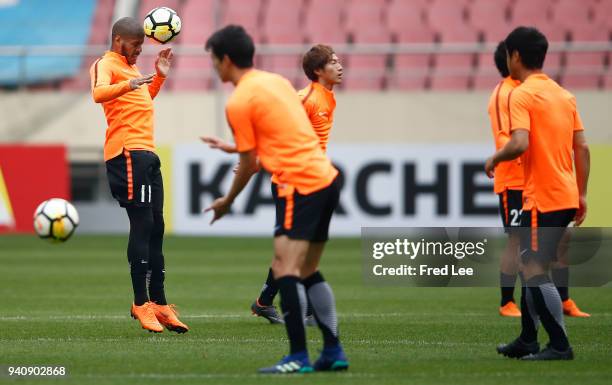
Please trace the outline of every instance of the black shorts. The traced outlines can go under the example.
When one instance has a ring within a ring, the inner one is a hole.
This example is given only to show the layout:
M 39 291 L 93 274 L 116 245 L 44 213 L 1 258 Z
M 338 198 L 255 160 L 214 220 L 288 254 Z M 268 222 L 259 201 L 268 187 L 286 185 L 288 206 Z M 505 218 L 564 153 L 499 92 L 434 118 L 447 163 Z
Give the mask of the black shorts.
M 549 263 L 557 260 L 558 250 L 561 239 L 562 239 L 567 227 L 574 218 L 576 213 L 576 209 L 567 209 L 565 210 L 555 211 L 544 213 L 530 210 L 528 211 L 523 211 L 521 218 L 520 241 L 520 253 L 522 262 L 526 264 L 529 260 L 534 259 L 542 263 Z
M 160 161 L 157 155 L 151 151 L 141 150 L 124 150 L 124 152 L 116 157 L 106 161 L 107 176 L 112 195 L 119 203 L 123 207 L 151 207 L 155 210 L 161 211 L 163 208 L 163 182 L 160 167 Z
M 510 228 L 516 227 L 520 227 L 523 202 L 522 201 L 522 190 L 517 190 L 506 189 L 502 193 L 498 194 L 499 198 L 499 208 L 501 220 L 506 232 L 508 232 Z
M 338 177 L 329 186 L 313 193 L 305 195 L 301 194 L 296 190 L 289 194 L 279 191 L 279 185 L 272 183 L 272 194 L 274 199 L 276 210 L 276 221 L 275 225 L 274 236 L 285 235 L 292 239 L 298 239 L 307 240 L 313 242 L 324 242 L 328 240 L 329 226 L 333 213 L 337 206 L 339 201 L 339 192 Z

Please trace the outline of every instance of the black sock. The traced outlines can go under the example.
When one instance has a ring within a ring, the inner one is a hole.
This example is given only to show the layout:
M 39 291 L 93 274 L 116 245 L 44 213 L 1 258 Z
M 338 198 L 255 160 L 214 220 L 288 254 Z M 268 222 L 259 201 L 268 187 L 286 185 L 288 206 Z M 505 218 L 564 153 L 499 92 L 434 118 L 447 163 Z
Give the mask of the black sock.
M 273 304 L 274 299 L 277 294 L 279 290 L 276 280 L 274 278 L 272 268 L 270 268 L 268 272 L 268 276 L 258 299 L 259 304 L 263 306 L 269 306 Z
M 281 308 L 284 315 L 285 326 L 290 343 L 290 354 L 306 351 L 306 342 L 305 331 L 297 285 L 301 280 L 295 276 L 285 276 L 276 280 L 281 296 Z
M 165 265 L 164 256 L 162 251 L 163 247 L 163 239 L 165 226 L 162 212 L 154 212 L 153 215 L 154 223 L 149 245 L 149 267 L 151 271 L 149 286 L 149 296 L 152 301 L 160 305 L 166 305 L 167 301 L 165 295 L 164 283 L 165 279 Z
M 500 272 L 500 277 L 501 299 L 501 306 L 503 306 L 509 302 L 514 300 L 514 296 L 513 298 L 515 284 L 517 275 L 510 275 Z
M 529 290 L 536 310 L 542 323 L 550 338 L 550 343 L 553 349 L 560 351 L 566 351 L 569 347 L 569 342 L 565 330 L 561 300 L 559 295 L 554 285 L 550 280 L 548 275 L 542 274 L 531 278 L 527 283 L 527 290 Z
M 555 285 L 560 296 L 562 301 L 565 301 L 569 299 L 569 267 L 564 267 L 562 268 L 555 268 L 551 270 L 551 274 L 552 280 Z
M 130 272 L 134 294 L 134 301 L 135 305 L 140 306 L 149 300 L 147 290 L 147 273 L 149 262 L 149 244 L 153 223 L 153 214 L 151 208 L 139 207 L 128 207 L 127 211 L 130 222 L 130 230 L 127 254 L 130 265 Z

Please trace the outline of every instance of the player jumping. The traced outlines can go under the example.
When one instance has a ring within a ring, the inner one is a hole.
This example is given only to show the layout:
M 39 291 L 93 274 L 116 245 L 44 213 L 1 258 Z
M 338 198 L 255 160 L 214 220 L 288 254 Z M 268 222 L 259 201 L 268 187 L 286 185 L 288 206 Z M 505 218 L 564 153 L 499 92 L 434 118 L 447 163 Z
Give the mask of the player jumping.
M 188 327 L 178 319 L 174 306 L 167 304 L 164 289 L 165 266 L 162 249 L 164 230 L 163 207 L 163 185 L 159 159 L 155 152 L 153 99 L 158 93 L 170 69 L 172 53 L 169 48 L 160 51 L 155 64 L 156 73 L 143 76 L 135 65 L 142 48 L 144 37 L 142 25 L 136 19 L 127 17 L 119 20 L 112 27 L 112 47 L 90 67 L 92 93 L 94 101 L 102 104 L 108 125 L 104 149 L 104 156 L 110 188 L 113 196 L 126 211 L 130 222 L 130 231 L 127 252 L 134 295 L 134 301 L 131 308 L 131 316 L 138 320 L 143 328 L 152 332 L 163 332 L 163 326 L 178 333 L 188 332 Z M 149 271 L 150 280 L 147 292 L 147 275 Z

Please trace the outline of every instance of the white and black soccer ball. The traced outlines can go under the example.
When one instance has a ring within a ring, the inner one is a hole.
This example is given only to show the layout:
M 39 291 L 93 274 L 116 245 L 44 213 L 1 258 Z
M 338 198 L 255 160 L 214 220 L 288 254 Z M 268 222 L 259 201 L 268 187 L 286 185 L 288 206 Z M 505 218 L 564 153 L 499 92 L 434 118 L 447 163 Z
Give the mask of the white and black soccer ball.
M 74 232 L 79 223 L 79 216 L 77 211 L 71 203 L 63 199 L 57 198 L 52 198 L 41 203 L 36 209 L 34 215 L 34 228 L 39 237 L 54 242 L 63 242 L 69 239 Z
M 181 32 L 181 20 L 175 11 L 167 7 L 159 7 L 150 11 L 144 18 L 144 32 L 146 36 L 162 44 L 166 44 L 176 37 Z

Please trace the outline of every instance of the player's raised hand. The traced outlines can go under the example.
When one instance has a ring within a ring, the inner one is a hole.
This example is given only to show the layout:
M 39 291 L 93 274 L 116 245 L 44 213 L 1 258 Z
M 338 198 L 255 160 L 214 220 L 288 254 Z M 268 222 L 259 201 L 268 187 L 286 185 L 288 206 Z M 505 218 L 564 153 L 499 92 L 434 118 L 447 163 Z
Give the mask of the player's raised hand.
M 222 217 L 229 212 L 231 206 L 231 202 L 225 197 L 220 197 L 215 200 L 209 207 L 204 210 L 204 213 L 211 211 L 214 211 L 214 216 L 209 225 L 211 225 L 216 221 Z
M 218 149 L 224 152 L 229 153 L 236 153 L 237 149 L 235 145 L 229 142 L 227 142 L 217 137 L 208 136 L 204 136 L 200 138 L 204 143 L 208 144 L 210 148 L 214 149 Z
M 587 202 L 586 197 L 581 196 L 579 199 L 579 207 L 577 211 L 574 219 L 575 221 L 575 226 L 580 226 L 584 221 L 586 217 L 587 211 Z
M 172 62 L 173 54 L 171 48 L 167 48 L 160 51 L 155 62 L 155 66 L 158 76 L 166 77 L 169 71 Z
M 130 79 L 129 83 L 132 90 L 134 90 L 138 88 L 144 84 L 148 84 L 152 82 L 153 80 L 154 74 L 150 74 L 142 77 Z

